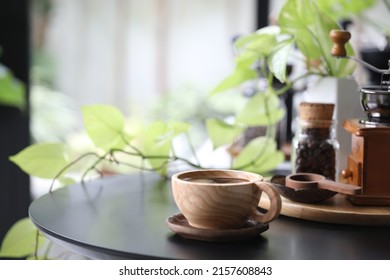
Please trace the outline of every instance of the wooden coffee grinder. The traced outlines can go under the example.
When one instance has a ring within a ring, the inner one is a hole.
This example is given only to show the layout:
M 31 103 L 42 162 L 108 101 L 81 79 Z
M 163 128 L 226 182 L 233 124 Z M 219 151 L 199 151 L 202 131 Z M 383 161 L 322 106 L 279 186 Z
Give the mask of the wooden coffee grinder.
M 352 140 L 352 151 L 348 158 L 347 166 L 342 172 L 342 176 L 348 183 L 362 187 L 362 194 L 351 196 L 349 198 L 354 205 L 363 205 L 390 206 L 390 80 L 385 81 L 385 77 L 390 77 L 390 59 L 389 62 L 389 69 L 385 70 L 379 69 L 357 58 L 347 56 L 344 45 L 352 37 L 348 31 L 332 30 L 330 36 L 334 43 L 331 53 L 335 57 L 351 59 L 376 72 L 381 73 L 381 84 L 372 86 L 364 87 L 360 89 L 360 101 L 363 109 L 366 113 L 366 119 L 350 119 L 344 120 L 343 125 L 344 129 L 351 134 Z

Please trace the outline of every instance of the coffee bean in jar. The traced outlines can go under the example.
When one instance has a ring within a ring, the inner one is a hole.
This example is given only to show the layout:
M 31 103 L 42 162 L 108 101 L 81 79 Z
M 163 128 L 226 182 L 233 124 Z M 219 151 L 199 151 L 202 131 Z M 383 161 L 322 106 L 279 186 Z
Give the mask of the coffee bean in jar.
M 335 137 L 335 131 L 336 121 L 332 119 L 334 105 L 326 103 L 305 103 L 300 103 L 300 115 L 297 119 L 297 130 L 293 142 L 293 153 L 292 160 L 294 172 L 298 173 L 314 173 L 322 175 L 328 179 L 335 180 L 336 172 L 336 153 L 339 147 L 339 145 Z

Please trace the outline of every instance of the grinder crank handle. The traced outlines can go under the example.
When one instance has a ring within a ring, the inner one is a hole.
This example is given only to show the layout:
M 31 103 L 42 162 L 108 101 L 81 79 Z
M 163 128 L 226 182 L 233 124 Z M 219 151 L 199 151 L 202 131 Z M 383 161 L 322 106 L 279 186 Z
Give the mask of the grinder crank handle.
M 350 32 L 345 30 L 340 30 L 334 29 L 330 31 L 330 37 L 333 42 L 333 47 L 332 45 L 331 53 L 333 56 L 340 57 L 345 57 L 347 56 L 347 52 L 345 48 L 345 44 L 350 40 L 351 36 Z
M 333 45 L 331 50 L 331 54 L 336 57 L 339 58 L 348 58 L 354 61 L 375 72 L 384 74 L 389 75 L 390 73 L 390 59 L 389 62 L 389 69 L 380 69 L 366 62 L 355 57 L 349 56 L 347 56 L 347 52 L 345 46 L 348 42 L 350 40 L 351 36 L 350 32 L 345 30 L 332 29 L 329 34 L 330 37 L 333 42 Z

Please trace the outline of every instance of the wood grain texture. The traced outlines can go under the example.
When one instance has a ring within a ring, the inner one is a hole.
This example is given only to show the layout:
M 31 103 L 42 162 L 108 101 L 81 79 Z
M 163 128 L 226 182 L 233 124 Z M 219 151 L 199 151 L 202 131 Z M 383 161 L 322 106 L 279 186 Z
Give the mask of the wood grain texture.
M 264 180 L 262 176 L 249 172 L 225 170 L 196 170 L 173 175 L 172 178 L 172 190 L 174 199 L 178 207 L 188 221 L 191 226 L 206 229 L 233 229 L 242 227 L 250 215 L 255 217 L 253 208 L 257 208 L 263 189 L 265 193 L 269 194 L 272 201 L 272 210 L 266 214 L 256 212 L 261 218 L 256 215 L 256 220 L 265 223 L 274 219 L 280 213 L 280 198 L 278 193 L 261 183 L 261 188 L 254 183 Z M 206 178 L 239 178 L 248 180 L 247 182 L 235 183 L 220 183 L 194 182 L 195 179 L 203 179 Z
M 333 47 L 332 45 L 331 53 L 333 56 L 340 57 L 344 57 L 348 54 L 345 48 L 345 44 L 350 40 L 351 36 L 350 32 L 344 30 L 340 30 L 334 29 L 332 30 L 331 30 L 329 35 L 333 42 Z
M 261 183 L 256 183 L 259 188 L 266 194 L 268 202 L 269 200 L 270 202 L 270 206 L 268 209 L 267 213 L 264 214 L 259 211 L 258 211 L 257 207 L 251 208 L 254 212 L 255 216 L 252 216 L 255 220 L 259 222 L 268 223 L 272 221 L 278 217 L 281 211 L 282 203 L 281 197 L 279 193 L 276 188 L 274 188 L 272 184 L 265 182 L 259 182 Z
M 214 242 L 232 242 L 248 240 L 260 236 L 261 233 L 269 229 L 269 225 L 266 223 L 260 223 L 249 218 L 240 229 L 228 229 L 224 230 L 212 229 L 202 229 L 193 227 L 189 224 L 187 220 L 183 214 L 179 214 L 167 218 L 166 223 L 171 230 L 184 238 L 191 239 Z
M 362 194 L 357 196 L 353 201 L 357 205 L 363 205 L 390 206 L 390 189 L 389 185 L 390 179 L 390 174 L 387 162 L 390 157 L 390 126 L 382 126 L 376 127 L 363 125 L 356 119 L 344 120 L 343 127 L 351 134 L 352 140 L 352 152 L 349 156 L 348 161 L 348 166 L 344 168 L 345 178 L 349 184 L 354 184 L 362 187 Z
M 313 189 L 322 189 L 329 190 L 335 192 L 353 195 L 361 194 L 361 187 L 349 184 L 346 184 L 329 180 L 326 180 L 324 176 L 318 174 L 310 173 L 296 173 L 287 176 L 285 180 L 287 186 L 296 190 Z
M 345 195 L 341 194 L 337 194 L 337 195 L 327 200 L 317 204 L 307 204 L 294 202 L 282 197 L 282 206 L 281 215 L 306 220 L 320 222 L 337 224 L 354 225 L 377 226 L 390 226 L 390 207 L 372 206 L 355 206 L 349 201 Z M 258 206 L 264 209 L 269 209 L 269 201 L 266 199 L 262 199 Z

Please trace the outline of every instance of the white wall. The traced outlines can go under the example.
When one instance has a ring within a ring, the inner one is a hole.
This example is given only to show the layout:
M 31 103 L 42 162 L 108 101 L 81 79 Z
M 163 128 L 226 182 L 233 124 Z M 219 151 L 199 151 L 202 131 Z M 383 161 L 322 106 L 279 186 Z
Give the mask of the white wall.
M 75 98 L 78 105 L 97 103 L 113 104 L 128 113 L 130 104 L 145 105 L 145 100 L 151 101 L 157 96 L 173 90 L 187 84 L 192 84 L 206 93 L 233 69 L 233 57 L 231 47 L 231 39 L 234 35 L 247 33 L 254 30 L 255 14 L 255 0 L 196 0 L 127 0 L 53 0 L 54 4 L 47 41 L 47 46 L 55 61 L 57 68 L 54 79 L 59 90 Z

